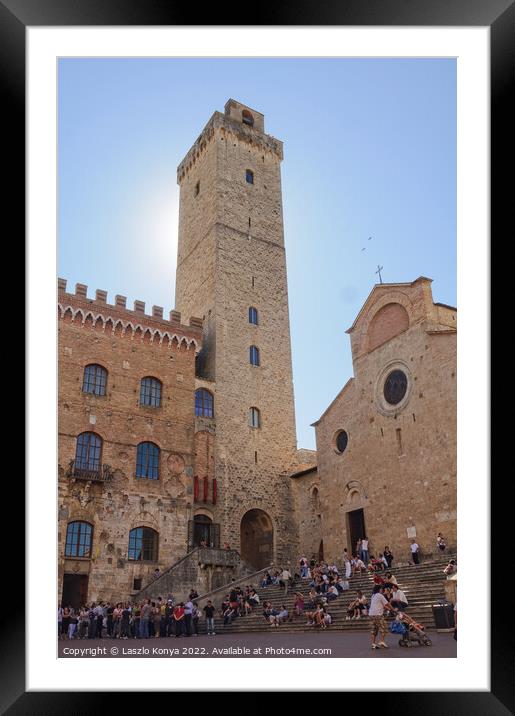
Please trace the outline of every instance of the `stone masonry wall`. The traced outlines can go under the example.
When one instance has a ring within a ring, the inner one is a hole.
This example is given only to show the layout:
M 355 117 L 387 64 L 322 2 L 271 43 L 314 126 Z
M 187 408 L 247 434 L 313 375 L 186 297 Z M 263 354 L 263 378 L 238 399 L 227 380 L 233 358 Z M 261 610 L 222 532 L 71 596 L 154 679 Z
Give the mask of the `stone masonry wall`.
M 372 553 L 381 552 L 388 543 L 398 562 L 411 560 L 407 528 L 416 527 L 416 539 L 424 555 L 435 552 L 437 532 L 442 532 L 453 549 L 456 544 L 456 322 L 447 311 L 447 324 L 436 323 L 439 313 L 432 303 L 429 280 L 424 279 L 409 285 L 377 286 L 351 331 L 354 359 L 354 377 L 316 424 L 316 433 L 322 504 L 324 545 L 327 559 L 340 559 L 344 546 L 353 551 L 356 546 L 349 543 L 347 512 L 364 508 L 365 526 Z M 366 326 L 382 305 L 401 299 L 410 317 L 410 326 L 406 331 L 402 318 L 399 324 L 399 334 L 370 352 L 366 352 L 367 338 Z M 386 404 L 382 393 L 385 377 L 394 368 L 402 369 L 408 377 L 407 397 L 395 408 Z M 340 454 L 336 451 L 335 438 L 340 429 L 348 433 L 348 447 Z
M 206 325 L 205 341 L 208 368 L 203 376 L 216 383 L 214 457 L 220 500 L 211 510 L 213 520 L 221 525 L 221 541 L 240 551 L 240 526 L 247 510 L 261 509 L 271 518 L 274 531 L 274 559 L 281 561 L 295 558 L 297 536 L 293 498 L 288 475 L 295 465 L 296 446 L 286 272 L 283 233 L 280 170 L 283 144 L 263 133 L 262 115 L 258 116 L 254 128 L 243 125 L 238 114 L 244 106 L 231 100 L 226 107 L 226 114 L 215 113 L 177 170 L 181 189 L 176 304 L 181 311 L 203 317 Z M 261 415 L 261 428 L 249 427 L 249 410 L 257 406 Z M 249 347 L 256 344 L 260 351 L 260 367 L 250 366 Z M 258 308 L 259 326 L 248 323 L 249 306 Z M 253 184 L 246 181 L 247 169 L 253 172 Z

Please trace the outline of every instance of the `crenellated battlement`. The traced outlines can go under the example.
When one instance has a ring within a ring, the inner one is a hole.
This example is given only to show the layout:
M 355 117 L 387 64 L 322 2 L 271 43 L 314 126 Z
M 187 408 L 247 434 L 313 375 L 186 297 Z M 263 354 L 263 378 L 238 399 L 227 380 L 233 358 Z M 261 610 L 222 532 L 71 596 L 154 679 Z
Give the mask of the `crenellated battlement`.
M 61 320 L 69 319 L 73 322 L 80 321 L 81 325 L 91 324 L 103 332 L 110 331 L 114 334 L 135 336 L 140 335 L 141 339 L 147 342 L 161 344 L 175 341 L 180 346 L 193 347 L 197 353 L 202 347 L 203 320 L 197 317 L 189 317 L 189 325 L 181 324 L 181 313 L 174 310 L 169 311 L 169 319 L 163 318 L 163 307 L 153 306 L 151 315 L 145 314 L 145 302 L 135 299 L 133 310 L 126 308 L 126 296 L 116 295 L 114 304 L 107 304 L 107 291 L 96 289 L 94 300 L 87 297 L 87 285 L 77 283 L 73 294 L 66 292 L 67 284 L 66 279 L 58 278 L 58 313 Z
M 193 145 L 177 168 L 177 183 L 180 185 L 189 172 L 196 164 L 206 151 L 208 145 L 218 133 L 222 135 L 226 141 L 231 137 L 253 146 L 260 151 L 272 153 L 281 161 L 283 157 L 283 143 L 270 135 L 264 133 L 259 127 L 248 126 L 228 112 L 226 106 L 226 114 L 216 111 L 212 116 Z M 234 104 L 239 104 L 229 100 Z

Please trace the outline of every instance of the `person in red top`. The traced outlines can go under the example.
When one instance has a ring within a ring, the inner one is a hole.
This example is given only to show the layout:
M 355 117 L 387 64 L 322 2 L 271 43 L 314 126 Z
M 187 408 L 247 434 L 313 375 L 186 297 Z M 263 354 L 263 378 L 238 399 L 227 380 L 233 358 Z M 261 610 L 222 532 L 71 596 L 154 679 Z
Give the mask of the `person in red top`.
M 385 581 L 384 578 L 377 573 L 374 573 L 373 578 L 374 585 L 375 584 L 383 586 L 385 585 Z
M 173 621 L 176 639 L 184 634 L 185 616 L 184 604 L 185 603 L 181 602 L 174 608 L 173 613 Z

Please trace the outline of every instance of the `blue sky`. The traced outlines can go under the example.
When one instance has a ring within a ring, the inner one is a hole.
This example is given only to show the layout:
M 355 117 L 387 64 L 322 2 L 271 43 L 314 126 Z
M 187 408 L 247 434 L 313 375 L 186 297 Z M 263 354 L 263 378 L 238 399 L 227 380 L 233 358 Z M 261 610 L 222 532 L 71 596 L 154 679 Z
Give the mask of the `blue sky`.
M 381 264 L 383 282 L 406 282 L 423 275 L 433 278 L 433 299 L 456 306 L 456 64 L 454 59 L 202 59 L 60 59 L 59 64 L 58 161 L 58 273 L 73 287 L 76 282 L 85 283 L 92 298 L 96 288 L 107 289 L 109 303 L 117 293 L 127 295 L 129 307 L 136 298 L 169 311 L 174 303 L 178 210 L 176 168 L 214 111 L 221 111 L 230 96 L 265 114 L 265 130 L 285 143 L 282 180 L 298 443 L 299 447 L 315 448 L 313 421 L 318 418 L 352 374 L 349 337 L 345 334 L 377 280 L 376 269 Z

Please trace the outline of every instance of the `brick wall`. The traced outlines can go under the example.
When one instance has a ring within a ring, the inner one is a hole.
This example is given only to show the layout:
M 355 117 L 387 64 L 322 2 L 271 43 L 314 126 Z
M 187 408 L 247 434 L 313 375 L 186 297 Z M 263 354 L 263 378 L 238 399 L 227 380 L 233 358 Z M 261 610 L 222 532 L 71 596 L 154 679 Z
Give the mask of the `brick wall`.
M 133 579 L 147 580 L 157 566 L 163 570 L 185 553 L 187 548 L 187 521 L 191 519 L 194 452 L 194 353 L 201 344 L 202 328 L 163 320 L 89 299 L 84 295 L 67 294 L 62 288 L 59 292 L 59 394 L 58 398 L 59 526 L 59 593 L 61 593 L 63 574 L 89 573 L 88 599 L 126 599 L 133 586 Z M 71 478 L 66 474 L 75 455 L 77 436 L 85 431 L 93 431 L 103 439 L 102 462 L 111 466 L 112 478 L 104 483 L 88 482 Z M 132 562 L 128 560 L 129 530 L 140 526 L 150 527 L 159 533 L 159 550 L 157 563 Z M 67 559 L 64 553 L 67 525 L 74 520 L 88 521 L 94 528 L 91 559 Z M 135 478 L 137 444 L 150 441 L 160 448 L 159 480 Z M 106 396 L 96 396 L 82 391 L 84 369 L 87 364 L 99 364 L 108 371 Z M 139 404 L 140 382 L 144 376 L 154 376 L 162 382 L 162 407 L 147 407 Z M 129 324 L 142 327 L 134 331 Z M 151 336 L 149 331 L 162 331 Z

